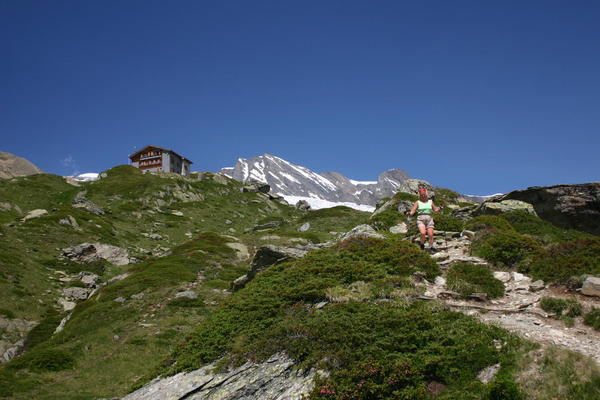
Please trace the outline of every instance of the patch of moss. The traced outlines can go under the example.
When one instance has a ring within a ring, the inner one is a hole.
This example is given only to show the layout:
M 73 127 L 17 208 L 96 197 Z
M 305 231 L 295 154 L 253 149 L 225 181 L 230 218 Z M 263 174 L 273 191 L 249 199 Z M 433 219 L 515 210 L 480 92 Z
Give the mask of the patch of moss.
M 458 232 L 462 231 L 463 227 L 463 222 L 457 218 L 453 217 L 450 215 L 443 213 L 439 213 L 434 215 L 435 227 L 436 230 L 449 231 Z

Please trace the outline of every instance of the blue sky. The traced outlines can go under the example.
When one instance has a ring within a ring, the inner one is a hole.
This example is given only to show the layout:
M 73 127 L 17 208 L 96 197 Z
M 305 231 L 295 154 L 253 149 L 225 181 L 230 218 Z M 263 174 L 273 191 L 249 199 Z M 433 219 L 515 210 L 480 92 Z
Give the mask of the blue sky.
M 194 161 L 193 170 L 215 171 L 234 164 L 237 158 L 270 153 L 320 172 L 336 171 L 356 180 L 373 180 L 386 169 L 397 168 L 438 185 L 473 194 L 504 192 L 529 186 L 600 181 L 600 2 L 594 1 L 262 1 L 159 1 L 149 0 L 59 1 L 0 0 L 0 149 L 27 158 L 47 172 L 66 175 L 75 172 L 98 172 L 128 161 L 127 155 L 148 143 L 170 148 Z

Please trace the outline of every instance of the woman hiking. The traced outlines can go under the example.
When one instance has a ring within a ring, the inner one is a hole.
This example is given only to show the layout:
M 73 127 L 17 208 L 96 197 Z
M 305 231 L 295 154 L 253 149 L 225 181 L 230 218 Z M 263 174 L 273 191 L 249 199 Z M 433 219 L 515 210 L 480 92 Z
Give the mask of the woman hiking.
M 429 237 L 429 248 L 431 251 L 435 251 L 433 244 L 434 221 L 432 216 L 434 212 L 438 212 L 442 209 L 435 206 L 432 200 L 428 199 L 427 189 L 422 188 L 418 190 L 419 200 L 415 202 L 411 210 L 407 214 L 411 216 L 417 213 L 417 225 L 420 232 L 420 247 L 423 251 L 425 248 L 426 233 Z

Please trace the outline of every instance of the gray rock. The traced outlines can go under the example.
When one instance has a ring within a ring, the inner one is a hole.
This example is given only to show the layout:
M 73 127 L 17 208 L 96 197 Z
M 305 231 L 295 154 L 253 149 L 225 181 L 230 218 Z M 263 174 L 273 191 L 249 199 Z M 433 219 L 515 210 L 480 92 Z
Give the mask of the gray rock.
M 480 371 L 477 377 L 477 379 L 481 382 L 485 384 L 487 384 L 493 380 L 497 373 L 500 369 L 500 364 L 496 364 L 487 367 Z
M 130 296 L 131 299 L 138 300 L 143 298 L 145 294 L 144 292 L 139 292 L 141 293 L 134 294 Z
M 196 299 L 198 298 L 198 294 L 196 292 L 189 290 L 187 291 L 179 292 L 175 294 L 175 298 L 183 298 Z
M 98 275 L 87 271 L 83 271 L 79 274 L 78 279 L 88 287 L 94 286 L 99 282 L 100 278 Z
M 242 288 L 260 272 L 268 267 L 291 259 L 302 258 L 311 250 L 329 246 L 332 244 L 326 242 L 325 244 L 313 245 L 278 246 L 270 244 L 259 247 L 252 261 L 250 269 L 248 273 L 236 279 L 232 284 L 232 289 L 237 290 Z
M 275 220 L 277 221 L 272 221 L 262 224 L 257 225 L 252 228 L 252 230 L 257 231 L 271 229 L 279 227 L 282 223 L 281 221 Z
M 529 290 L 532 292 L 534 292 L 542 290 L 545 288 L 545 284 L 543 280 L 538 280 L 534 282 L 532 282 L 529 286 Z
M 313 389 L 316 374 L 314 370 L 304 371 L 296 369 L 292 360 L 283 354 L 276 354 L 265 362 L 261 363 L 248 362 L 240 367 L 223 372 L 214 372 L 214 364 L 209 364 L 197 370 L 190 372 L 183 372 L 169 377 L 156 379 L 145 386 L 126 396 L 122 400 L 157 400 L 172 399 L 205 400 L 300 400 Z
M 365 237 L 381 239 L 385 239 L 387 237 L 380 233 L 376 232 L 374 228 L 367 224 L 363 224 L 355 227 L 350 231 L 343 234 L 340 239 L 341 241 L 346 240 L 350 238 L 357 237 Z
M 592 276 L 588 276 L 584 281 L 582 286 L 581 289 L 581 293 L 585 295 L 592 296 L 600 296 L 600 278 Z
M 84 191 L 78 193 L 75 198 L 72 202 L 73 207 L 80 208 L 84 209 L 89 212 L 97 215 L 101 215 L 106 214 L 106 211 L 96 204 L 91 201 L 85 197 L 86 192 Z
M 62 256 L 71 260 L 82 262 L 88 262 L 103 259 L 115 265 L 125 265 L 129 263 L 129 258 L 128 251 L 125 249 L 110 245 L 99 243 L 89 244 L 91 243 L 84 243 L 82 244 L 62 249 Z
M 34 209 L 26 214 L 22 219 L 21 221 L 23 222 L 27 221 L 31 219 L 38 218 L 46 214 L 48 214 L 48 211 L 44 209 Z
M 299 200 L 295 205 L 295 209 L 296 208 L 302 211 L 306 211 L 311 209 L 311 207 L 309 203 L 307 201 L 303 200 Z
M 175 216 L 184 217 L 184 216 L 183 212 L 175 210 L 171 211 L 171 214 Z
M 389 228 L 390 233 L 396 234 L 407 233 L 408 231 L 408 227 L 406 223 L 402 222 L 402 223 L 395 225 Z
M 67 300 L 66 298 L 59 298 L 57 301 L 59 305 L 63 307 L 63 309 L 65 312 L 73 310 L 75 308 L 76 304 L 75 302 Z
M 86 300 L 89 296 L 90 292 L 91 294 L 92 289 L 87 288 L 75 287 L 70 287 L 62 290 L 62 293 L 64 297 L 70 298 L 77 301 L 78 300 Z
M 309 222 L 306 222 L 298 228 L 298 231 L 303 232 L 307 231 L 309 230 L 311 226 Z
M 499 280 L 504 283 L 508 282 L 511 280 L 511 276 L 510 272 L 500 271 L 494 271 L 493 274 L 494 278 Z
M 533 215 L 537 215 L 532 205 L 526 202 L 518 200 L 514 200 L 506 199 L 507 200 L 495 201 L 487 201 L 481 204 L 478 208 L 474 210 L 473 215 L 498 215 L 509 212 L 522 210 L 527 212 Z
M 81 229 L 75 218 L 70 215 L 66 216 L 68 217 L 58 220 L 59 224 L 63 225 L 70 226 L 76 230 L 81 230 Z
M 122 303 L 121 304 L 125 302 L 127 300 L 123 297 L 120 296 L 114 299 L 114 301 L 118 303 Z

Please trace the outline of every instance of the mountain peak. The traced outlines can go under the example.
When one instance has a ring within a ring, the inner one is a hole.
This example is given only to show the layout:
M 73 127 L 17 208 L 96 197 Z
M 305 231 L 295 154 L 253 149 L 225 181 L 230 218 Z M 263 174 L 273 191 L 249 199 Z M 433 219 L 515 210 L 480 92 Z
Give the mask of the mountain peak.
M 305 199 L 317 207 L 325 202 L 330 206 L 338 203 L 361 209 L 373 208 L 379 199 L 393 195 L 406 179 L 411 177 L 400 169 L 391 169 L 380 174 L 377 181 L 359 181 L 351 179 L 337 172 L 327 172 L 319 174 L 303 166 L 295 164 L 273 155 L 265 153 L 263 155 L 247 159 L 239 158 L 235 166 L 223 168 L 218 172 L 242 182 L 254 180 L 269 184 L 274 192 L 286 197 L 291 201 L 297 201 L 297 199 Z

